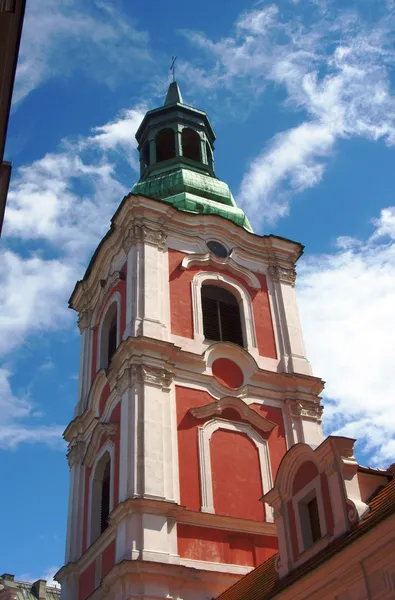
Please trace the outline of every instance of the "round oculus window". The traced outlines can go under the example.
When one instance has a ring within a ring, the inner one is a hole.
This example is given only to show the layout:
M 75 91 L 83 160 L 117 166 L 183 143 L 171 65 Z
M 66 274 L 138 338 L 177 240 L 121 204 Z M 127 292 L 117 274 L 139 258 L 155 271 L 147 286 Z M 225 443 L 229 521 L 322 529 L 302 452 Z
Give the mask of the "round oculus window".
M 222 258 L 226 258 L 229 254 L 229 250 L 224 245 L 219 242 L 212 240 L 214 241 L 209 241 L 207 242 L 207 246 L 212 253 L 217 256 Z

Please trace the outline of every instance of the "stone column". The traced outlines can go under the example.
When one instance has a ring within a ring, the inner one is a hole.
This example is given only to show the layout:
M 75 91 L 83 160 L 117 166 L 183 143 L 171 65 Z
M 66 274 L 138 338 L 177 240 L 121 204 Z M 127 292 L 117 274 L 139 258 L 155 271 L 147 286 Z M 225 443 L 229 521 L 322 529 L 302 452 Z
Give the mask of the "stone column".
M 276 318 L 280 343 L 280 350 L 283 354 L 282 357 L 283 368 L 285 372 L 293 372 L 312 375 L 311 367 L 306 357 L 305 349 L 294 289 L 296 274 L 293 269 L 274 265 L 269 268 L 269 275 L 273 283 L 274 298 Z

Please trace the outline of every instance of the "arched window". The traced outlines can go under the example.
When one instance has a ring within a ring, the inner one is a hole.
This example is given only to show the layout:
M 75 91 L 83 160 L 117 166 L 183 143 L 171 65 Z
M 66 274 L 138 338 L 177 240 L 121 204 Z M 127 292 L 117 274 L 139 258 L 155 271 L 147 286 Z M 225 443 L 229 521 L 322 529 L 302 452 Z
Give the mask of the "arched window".
M 175 134 L 173 129 L 167 128 L 162 130 L 157 134 L 156 139 L 156 161 L 161 162 L 169 159 L 175 157 L 176 153 L 175 146 Z
M 108 338 L 108 363 L 109 365 L 115 352 L 117 347 L 117 313 L 116 310 L 109 325 Z
M 234 295 L 227 290 L 217 286 L 207 285 L 203 285 L 201 291 L 204 335 L 206 339 L 220 341 L 231 341 L 243 347 L 243 337 L 240 310 L 238 302 Z
M 200 143 L 201 143 L 200 137 L 197 132 L 193 130 L 185 127 L 182 131 L 182 152 L 184 157 L 197 161 L 201 161 Z
M 118 345 L 118 306 L 116 301 L 111 303 L 103 320 L 100 333 L 100 359 L 99 368 L 108 368 L 115 353 Z
M 91 483 L 91 504 L 90 527 L 90 543 L 93 543 L 105 530 L 108 526 L 108 519 L 111 509 L 111 457 L 107 450 L 99 460 L 95 466 Z
M 104 532 L 108 525 L 108 519 L 110 511 L 110 461 L 107 461 L 104 472 L 101 487 L 101 504 L 100 527 L 100 533 Z

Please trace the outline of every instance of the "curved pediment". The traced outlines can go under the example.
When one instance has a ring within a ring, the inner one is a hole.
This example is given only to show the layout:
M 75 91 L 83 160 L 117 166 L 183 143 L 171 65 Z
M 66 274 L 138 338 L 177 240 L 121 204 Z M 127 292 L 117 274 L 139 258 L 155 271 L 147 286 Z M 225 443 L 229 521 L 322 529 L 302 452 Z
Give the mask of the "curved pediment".
M 210 253 L 204 254 L 193 254 L 184 257 L 181 264 L 181 269 L 186 270 L 193 266 L 218 268 L 224 271 L 226 271 L 236 276 L 241 279 L 251 288 L 255 290 L 261 290 L 261 285 L 256 275 L 237 264 L 235 260 L 230 256 L 223 258 L 218 257 Z
M 193 407 L 188 411 L 196 418 L 201 419 L 221 415 L 224 410 L 229 409 L 233 409 L 239 414 L 240 418 L 261 430 L 267 432 L 272 431 L 276 424 L 262 416 L 248 406 L 244 401 L 239 398 L 233 397 L 226 397 L 217 401 L 198 407 Z

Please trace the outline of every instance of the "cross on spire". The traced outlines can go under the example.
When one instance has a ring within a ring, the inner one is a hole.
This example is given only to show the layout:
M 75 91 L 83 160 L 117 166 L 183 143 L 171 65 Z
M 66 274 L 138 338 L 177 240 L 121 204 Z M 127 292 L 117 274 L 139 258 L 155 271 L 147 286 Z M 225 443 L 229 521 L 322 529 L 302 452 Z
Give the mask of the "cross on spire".
M 172 56 L 172 63 L 170 67 L 170 71 L 172 72 L 173 78 L 173 82 L 175 82 L 175 76 L 176 68 L 175 63 L 177 59 L 177 56 Z

